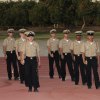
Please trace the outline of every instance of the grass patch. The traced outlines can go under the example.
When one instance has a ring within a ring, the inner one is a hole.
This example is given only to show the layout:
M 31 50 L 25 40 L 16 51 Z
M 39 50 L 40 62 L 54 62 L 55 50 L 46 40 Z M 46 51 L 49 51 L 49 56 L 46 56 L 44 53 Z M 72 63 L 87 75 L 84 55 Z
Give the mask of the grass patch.
M 50 33 L 45 33 L 40 32 L 36 33 L 36 34 L 35 38 L 39 40 L 48 39 L 50 37 Z M 0 32 L 0 40 L 5 39 L 7 37 L 7 33 L 5 31 L 3 32 L 4 31 Z M 57 33 L 57 37 L 60 39 L 63 38 L 63 33 Z M 74 39 L 75 37 L 75 33 L 71 33 L 69 36 L 69 38 Z M 100 32 L 96 32 L 95 35 L 96 38 L 100 38 Z M 18 32 L 15 32 L 14 35 L 15 38 L 18 38 L 19 36 Z M 83 33 L 83 38 L 86 38 L 87 34 L 86 36 L 86 33 Z

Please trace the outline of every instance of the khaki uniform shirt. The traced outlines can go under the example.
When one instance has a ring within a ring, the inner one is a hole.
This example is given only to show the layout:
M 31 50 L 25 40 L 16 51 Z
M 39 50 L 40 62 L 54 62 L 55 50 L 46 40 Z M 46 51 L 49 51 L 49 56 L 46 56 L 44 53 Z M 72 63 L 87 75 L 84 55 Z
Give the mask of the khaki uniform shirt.
M 51 48 L 49 49 L 52 51 L 57 51 L 59 48 L 59 39 L 55 39 L 51 38 L 47 41 L 47 46 Z
M 81 53 L 81 48 L 84 42 L 83 41 L 79 41 L 75 40 L 72 44 L 70 49 L 73 51 L 73 54 L 78 55 L 82 54 Z
M 87 57 L 91 57 L 96 56 L 98 55 L 96 54 L 100 52 L 99 47 L 97 42 L 93 41 L 92 43 L 88 41 L 87 41 L 82 45 L 81 52 L 85 53 L 86 58 Z
M 61 41 L 60 39 L 59 48 L 62 48 L 64 54 L 65 53 L 71 53 L 70 47 L 71 49 L 72 42 L 73 41 L 69 40 L 62 39 Z
M 4 40 L 3 45 L 4 46 L 6 47 L 6 51 L 11 51 L 15 50 L 15 39 L 13 38 L 8 37 Z
M 23 44 L 25 45 L 23 45 L 21 50 L 24 54 L 25 56 L 30 57 L 34 57 L 39 55 L 39 50 L 40 52 L 38 43 L 34 42 L 36 41 L 31 42 L 27 41 L 27 42 Z
M 18 52 L 20 52 L 22 47 L 26 41 L 26 39 L 19 38 L 17 41 L 16 39 L 15 46 L 17 48 Z

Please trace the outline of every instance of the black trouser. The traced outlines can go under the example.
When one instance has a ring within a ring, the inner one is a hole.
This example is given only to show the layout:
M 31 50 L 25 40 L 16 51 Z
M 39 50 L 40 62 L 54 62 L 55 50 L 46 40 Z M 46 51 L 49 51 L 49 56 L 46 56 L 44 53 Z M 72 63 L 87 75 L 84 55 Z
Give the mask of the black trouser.
M 79 67 L 80 69 L 81 76 L 82 80 L 82 83 L 85 84 L 86 82 L 86 71 L 85 66 L 83 62 L 82 55 L 77 56 L 79 55 L 74 55 L 75 59 L 74 63 L 75 75 L 75 84 L 78 84 L 79 82 Z
M 38 88 L 39 86 L 39 80 L 38 73 L 38 69 L 37 66 L 38 68 L 37 58 L 36 57 L 30 58 L 31 57 L 26 57 L 25 62 L 25 85 L 29 87 L 31 87 Z
M 20 81 L 23 82 L 25 79 L 25 66 L 21 64 L 19 60 L 18 60 L 19 72 L 20 77 Z
M 6 60 L 7 66 L 8 78 L 11 79 L 12 77 L 12 72 L 11 68 L 12 70 L 11 65 L 13 65 L 14 73 L 14 77 L 17 78 L 19 77 L 17 65 L 17 59 L 15 51 L 12 52 L 8 51 L 6 52 L 7 58 Z
M 98 64 L 97 57 L 91 57 L 93 58 L 89 57 L 86 57 L 87 63 L 86 67 L 87 71 L 87 83 L 88 87 L 91 87 L 92 85 L 92 71 L 93 69 L 93 73 L 95 82 L 95 86 L 98 87 L 99 85 L 99 81 L 98 68 Z
M 56 65 L 57 71 L 59 76 L 61 76 L 61 75 L 60 62 L 59 64 L 60 59 L 59 52 L 58 51 L 52 52 L 51 50 L 51 55 L 52 53 L 54 57 L 51 57 L 50 54 L 48 55 L 49 63 L 49 73 L 50 77 L 53 77 L 54 75 L 54 65 L 53 67 L 54 64 L 54 60 Z
M 66 62 L 67 64 L 68 68 L 72 81 L 74 78 L 74 73 L 73 62 L 72 58 L 71 53 L 66 53 L 68 54 L 63 53 L 64 59 L 61 59 L 61 67 L 62 79 L 65 79 L 66 75 Z

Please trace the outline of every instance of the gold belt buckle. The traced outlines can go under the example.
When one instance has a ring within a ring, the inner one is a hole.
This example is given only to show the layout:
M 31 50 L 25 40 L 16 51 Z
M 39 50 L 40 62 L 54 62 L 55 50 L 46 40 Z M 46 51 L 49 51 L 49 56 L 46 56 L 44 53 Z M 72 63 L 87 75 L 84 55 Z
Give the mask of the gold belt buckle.
M 80 56 L 80 54 L 77 55 Z
M 92 59 L 92 57 L 89 58 Z
M 30 59 L 32 60 L 32 56 Z
M 67 53 L 64 54 L 67 55 Z

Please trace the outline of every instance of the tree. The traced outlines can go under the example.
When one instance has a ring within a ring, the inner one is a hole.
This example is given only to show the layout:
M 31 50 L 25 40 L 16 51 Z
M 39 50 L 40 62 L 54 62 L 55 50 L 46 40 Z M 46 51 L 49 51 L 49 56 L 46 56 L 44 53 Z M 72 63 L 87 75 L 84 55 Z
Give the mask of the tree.
M 49 15 L 48 10 L 45 4 L 41 3 L 37 4 L 36 4 L 32 10 L 30 10 L 30 16 L 29 14 L 30 17 L 29 18 L 32 23 L 32 25 L 41 26 L 47 25 L 49 22 Z

